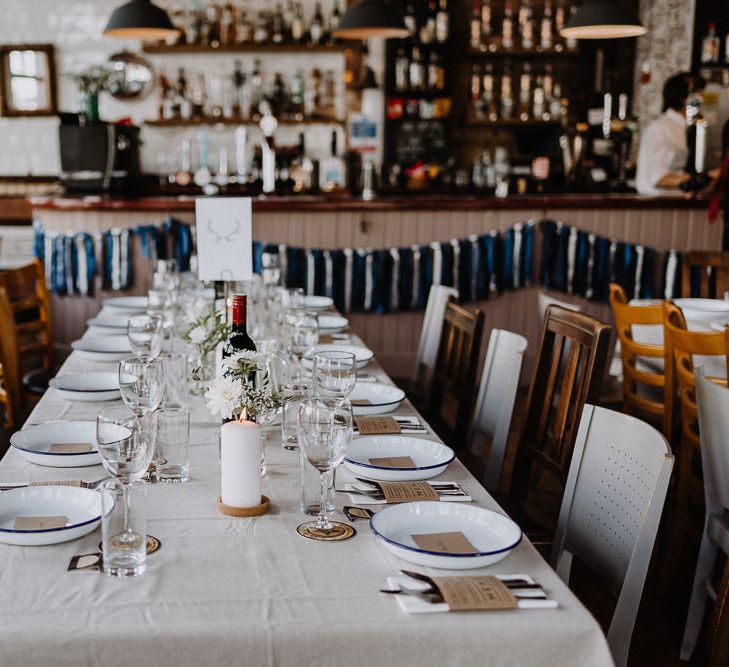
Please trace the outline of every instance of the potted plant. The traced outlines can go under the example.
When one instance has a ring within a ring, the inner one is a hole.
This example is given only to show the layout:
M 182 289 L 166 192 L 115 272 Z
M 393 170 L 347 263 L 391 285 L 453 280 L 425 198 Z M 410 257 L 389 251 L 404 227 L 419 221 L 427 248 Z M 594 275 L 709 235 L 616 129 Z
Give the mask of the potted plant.
M 99 65 L 95 65 L 87 68 L 81 72 L 68 74 L 68 78 L 76 84 L 82 97 L 82 110 L 87 124 L 98 123 L 100 119 L 99 114 L 99 97 L 100 93 L 108 89 L 110 81 L 114 74 L 112 70 L 106 67 Z

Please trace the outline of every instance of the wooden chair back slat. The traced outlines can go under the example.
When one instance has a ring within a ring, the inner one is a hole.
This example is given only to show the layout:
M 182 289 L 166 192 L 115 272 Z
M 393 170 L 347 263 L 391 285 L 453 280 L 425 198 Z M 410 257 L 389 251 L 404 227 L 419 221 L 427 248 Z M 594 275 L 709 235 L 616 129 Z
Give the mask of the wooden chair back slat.
M 512 498 L 533 521 L 548 529 L 554 530 L 584 403 L 597 401 L 608 356 L 610 326 L 581 313 L 552 305 L 546 311 L 540 348 L 528 396 L 526 413 L 512 480 Z M 539 492 L 538 486 L 548 477 L 551 492 L 556 492 L 554 507 L 546 510 L 535 497 Z
M 483 331 L 483 314 L 480 310 L 472 313 L 450 301 L 446 307 L 438 352 L 428 404 L 428 415 L 437 431 L 445 436 L 446 441 L 457 449 L 466 446 L 476 393 L 476 380 L 481 338 Z

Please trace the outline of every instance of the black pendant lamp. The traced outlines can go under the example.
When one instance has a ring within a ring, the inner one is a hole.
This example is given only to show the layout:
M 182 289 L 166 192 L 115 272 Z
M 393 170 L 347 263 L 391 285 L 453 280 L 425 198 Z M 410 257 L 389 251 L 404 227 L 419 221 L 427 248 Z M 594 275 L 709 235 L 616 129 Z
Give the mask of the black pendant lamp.
M 342 39 L 364 40 L 370 38 L 403 38 L 410 35 L 405 25 L 400 11 L 387 0 L 360 0 L 358 3 L 348 8 L 340 20 L 337 28 L 333 33 L 335 37 Z
M 103 34 L 108 37 L 137 39 L 144 40 L 163 40 L 176 36 L 179 32 L 173 25 L 166 11 L 155 5 L 149 0 L 130 0 L 113 11 L 105 28 Z
M 634 37 L 645 34 L 648 30 L 641 24 L 637 11 L 624 0 L 584 0 L 570 18 L 564 27 L 559 31 L 564 38 L 585 39 L 608 39 Z

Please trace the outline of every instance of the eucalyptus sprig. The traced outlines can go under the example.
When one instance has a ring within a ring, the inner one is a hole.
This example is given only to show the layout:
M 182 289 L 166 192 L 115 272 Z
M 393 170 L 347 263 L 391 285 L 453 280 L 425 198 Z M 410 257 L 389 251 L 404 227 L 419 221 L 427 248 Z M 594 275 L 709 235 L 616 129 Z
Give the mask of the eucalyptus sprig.
M 212 307 L 182 327 L 181 336 L 186 342 L 194 346 L 202 356 L 213 352 L 220 343 L 224 342 L 229 338 L 232 328 L 226 321 L 225 314 Z
M 97 95 L 102 92 L 109 90 L 110 83 L 115 75 L 115 72 L 110 68 L 100 65 L 95 65 L 76 73 L 69 73 L 64 76 L 76 84 L 81 94 L 86 96 Z

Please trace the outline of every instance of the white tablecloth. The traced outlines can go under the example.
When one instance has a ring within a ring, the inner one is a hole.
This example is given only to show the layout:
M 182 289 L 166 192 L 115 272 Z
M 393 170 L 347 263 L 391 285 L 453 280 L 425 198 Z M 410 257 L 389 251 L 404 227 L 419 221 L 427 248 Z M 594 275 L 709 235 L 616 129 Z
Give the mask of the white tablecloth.
M 305 518 L 299 513 L 298 453 L 286 452 L 272 436 L 267 447 L 268 471 L 263 488 L 274 504 L 267 515 L 252 519 L 231 518 L 220 514 L 214 501 L 219 492 L 217 432 L 220 423 L 209 417 L 201 400 L 192 400 L 193 420 L 191 435 L 191 480 L 186 484 L 149 484 L 147 500 L 148 532 L 161 540 L 162 549 L 148 558 L 148 571 L 141 577 L 122 580 L 95 573 L 65 571 L 73 554 L 94 552 L 101 536 L 99 530 L 77 541 L 48 547 L 19 547 L 0 544 L 0 665 L 113 665 L 411 665 L 574 665 L 595 667 L 612 664 L 607 644 L 596 622 L 525 539 L 508 558 L 483 573 L 529 573 L 561 604 L 557 610 L 458 613 L 409 616 L 400 610 L 396 600 L 377 591 L 407 563 L 385 552 L 362 520 L 355 524 L 359 534 L 347 542 L 327 544 L 303 539 L 294 530 Z M 0 463 L 0 482 L 54 479 L 97 479 L 104 475 L 100 466 L 80 469 L 43 468 L 27 462 L 11 449 Z M 66 402 L 50 389 L 30 416 L 29 423 L 58 419 L 94 419 L 101 404 Z M 498 510 L 496 503 L 459 462 L 453 463 L 441 478 L 459 481 L 479 505 Z M 107 369 L 115 365 L 87 362 L 73 353 L 62 370 Z M 413 408 L 405 403 L 398 412 L 413 415 Z M 385 376 L 373 363 L 367 370 Z M 339 508 L 347 498 L 337 493 Z

